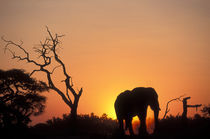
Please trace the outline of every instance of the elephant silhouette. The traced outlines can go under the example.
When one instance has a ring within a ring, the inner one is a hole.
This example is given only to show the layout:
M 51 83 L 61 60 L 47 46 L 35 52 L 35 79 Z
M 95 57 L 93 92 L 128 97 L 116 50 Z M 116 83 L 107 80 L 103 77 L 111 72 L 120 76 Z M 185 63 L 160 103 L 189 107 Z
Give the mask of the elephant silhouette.
M 134 135 L 132 127 L 132 119 L 134 116 L 138 116 L 140 123 L 139 134 L 143 135 L 147 135 L 148 134 L 146 128 L 146 122 L 147 108 L 149 105 L 154 112 L 155 128 L 154 132 L 156 132 L 158 124 L 158 117 L 160 108 L 159 107 L 158 96 L 155 90 L 152 88 L 137 87 L 132 90 L 133 91 L 127 90 L 118 95 L 114 105 L 117 118 L 119 123 L 119 127 L 121 131 L 122 134 L 124 134 L 124 127 L 123 120 L 125 120 L 125 129 L 129 128 L 130 135 Z

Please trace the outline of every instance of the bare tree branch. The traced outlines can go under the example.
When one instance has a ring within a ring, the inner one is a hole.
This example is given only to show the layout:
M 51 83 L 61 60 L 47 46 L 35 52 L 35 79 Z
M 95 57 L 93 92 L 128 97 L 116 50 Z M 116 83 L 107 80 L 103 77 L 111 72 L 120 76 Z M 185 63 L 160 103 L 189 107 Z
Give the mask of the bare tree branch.
M 66 76 L 66 80 L 65 81 L 66 85 L 68 88 L 72 93 L 75 97 L 79 95 L 80 97 L 82 93 L 82 88 L 81 91 L 77 94 L 75 90 L 72 88 L 73 84 L 71 84 L 72 82 L 71 76 L 68 75 L 66 69 L 65 65 L 60 59 L 57 54 L 55 50 L 56 47 L 59 42 L 58 40 L 58 35 L 56 34 L 55 40 L 53 37 L 51 33 L 48 28 L 49 27 L 45 27 L 47 28 L 47 31 L 53 43 L 53 47 L 52 51 L 54 55 L 55 60 L 60 64 L 61 64 L 63 71 L 64 75 Z M 60 37 L 64 36 L 62 35 L 60 36 L 59 37 Z
M 66 86 L 66 94 L 68 98 L 68 100 L 72 103 L 71 99 L 69 95 L 68 88 Z
M 60 67 L 61 67 L 61 65 L 57 65 L 59 66 L 54 67 L 52 71 L 50 72 L 52 75 L 55 70 L 56 69 Z
M 40 64 L 35 61 L 30 59 L 30 55 L 29 54 L 22 46 L 23 42 L 22 44 L 22 40 L 20 45 L 13 42 L 14 41 L 7 40 L 2 37 L 1 39 L 5 42 L 6 42 L 5 49 L 6 50 L 4 51 L 9 50 L 10 54 L 11 52 L 13 56 L 13 59 L 18 59 L 24 61 L 25 60 L 29 63 L 33 63 L 38 66 L 46 66 L 41 64 Z M 15 46 L 24 52 L 26 55 L 25 57 L 22 57 L 14 54 L 16 53 L 12 51 L 12 50 L 8 48 L 10 45 Z
M 34 70 L 30 73 L 30 77 L 31 76 L 36 72 L 41 70 Z
M 72 78 L 67 72 L 66 67 L 62 60 L 60 58 L 57 53 L 57 47 L 62 42 L 58 39 L 62 37 L 65 35 L 59 35 L 57 34 L 53 35 L 50 31 L 48 27 L 46 25 L 46 29 L 49 36 L 45 38 L 45 40 L 44 41 L 40 41 L 40 43 L 39 47 L 35 47 L 33 48 L 35 52 L 38 56 L 37 59 L 41 58 L 43 62 L 39 63 L 35 60 L 30 59 L 30 54 L 22 47 L 23 43 L 22 40 L 20 44 L 14 43 L 13 41 L 7 40 L 2 37 L 2 40 L 6 43 L 5 46 L 5 51 L 9 51 L 12 55 L 12 59 L 17 59 L 21 61 L 27 61 L 28 63 L 32 63 L 36 65 L 39 69 L 35 69 L 31 72 L 30 76 L 31 76 L 36 72 L 41 71 L 45 73 L 46 73 L 49 87 L 57 92 L 62 98 L 65 103 L 70 107 L 71 111 L 74 115 L 74 117 L 77 113 L 77 108 L 80 96 L 82 95 L 83 89 L 84 88 L 82 88 L 76 92 L 73 87 L 73 83 Z M 64 75 L 65 77 L 63 81 L 64 81 L 66 86 L 66 90 L 64 92 L 59 89 L 55 84 L 53 81 L 51 76 L 58 67 L 61 67 Z M 25 54 L 24 56 L 18 55 L 16 55 L 14 51 L 9 47 L 14 46 L 19 49 Z M 60 65 L 54 67 L 52 71 L 50 72 L 47 66 L 53 64 L 50 62 L 54 61 Z M 70 98 L 69 94 L 69 90 L 72 94 L 74 99 Z
M 178 101 L 176 100 L 181 101 L 181 99 L 184 95 L 181 96 L 170 100 L 169 100 L 166 105 L 165 113 L 162 119 L 165 119 L 167 114 L 170 110 L 168 107 L 170 102 L 171 103 L 173 101 Z
M 53 82 L 51 77 L 51 73 L 47 70 L 45 69 L 41 69 L 41 71 L 45 72 L 47 75 L 48 83 L 50 88 L 56 91 L 62 98 L 65 103 L 71 107 L 72 107 L 73 104 L 68 100 L 62 91 L 55 86 Z

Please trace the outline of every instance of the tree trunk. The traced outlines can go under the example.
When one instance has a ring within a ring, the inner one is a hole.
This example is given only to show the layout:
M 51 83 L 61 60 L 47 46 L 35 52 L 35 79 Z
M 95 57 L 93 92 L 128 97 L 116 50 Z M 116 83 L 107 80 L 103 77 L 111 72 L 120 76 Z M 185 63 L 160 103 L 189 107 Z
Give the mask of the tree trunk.
M 72 119 L 76 119 L 77 117 L 77 108 L 74 104 L 73 107 L 72 107 L 70 112 L 70 116 Z
M 80 96 L 76 95 L 78 96 L 75 96 L 74 104 L 72 105 L 71 110 L 70 116 L 72 119 L 76 119 L 77 117 L 77 112 L 78 104 Z
M 54 34 L 56 35 L 51 34 L 51 33 L 47 26 L 48 38 L 47 36 L 44 42 L 41 42 L 40 40 L 40 44 L 41 48 L 35 48 L 35 53 L 36 51 L 40 59 L 41 57 L 43 61 L 44 62 L 40 63 L 39 64 L 39 60 L 37 61 L 30 58 L 30 53 L 28 53 L 22 46 L 22 42 L 20 45 L 13 42 L 14 41 L 9 41 L 2 38 L 2 39 L 5 43 L 6 41 L 5 50 L 7 50 L 12 54 L 14 59 L 17 59 L 23 61 L 27 61 L 28 63 L 32 63 L 36 66 L 40 68 L 37 71 L 37 68 L 33 70 L 30 76 L 35 72 L 40 71 L 45 72 L 47 76 L 49 88 L 57 92 L 62 98 L 65 103 L 69 106 L 70 110 L 70 117 L 74 119 L 78 118 L 77 117 L 77 110 L 80 96 L 81 96 L 83 91 L 82 87 L 78 93 L 73 89 L 73 84 L 71 76 L 67 73 L 66 67 L 65 65 L 58 55 L 56 51 L 56 49 L 60 43 L 59 37 L 60 38 L 64 35 L 60 35 Z M 65 77 L 63 81 L 61 82 L 65 81 L 66 91 L 64 92 L 59 89 L 54 83 L 54 81 L 51 77 L 55 69 L 59 67 L 63 68 L 62 69 L 63 74 Z M 13 45 L 22 51 L 25 56 L 17 55 L 16 56 L 14 52 L 8 48 L 10 46 L 8 45 Z M 58 66 L 55 66 L 52 70 L 48 69 L 49 64 L 50 66 L 52 65 L 52 61 L 57 62 Z M 68 90 L 73 96 L 71 99 L 69 96 Z
M 187 101 L 185 99 L 183 102 L 183 110 L 182 117 L 185 121 L 187 118 Z
M 71 109 L 70 113 L 71 125 L 72 128 L 71 129 L 72 135 L 77 135 L 78 130 L 77 115 L 77 105 L 73 105 L 70 109 Z

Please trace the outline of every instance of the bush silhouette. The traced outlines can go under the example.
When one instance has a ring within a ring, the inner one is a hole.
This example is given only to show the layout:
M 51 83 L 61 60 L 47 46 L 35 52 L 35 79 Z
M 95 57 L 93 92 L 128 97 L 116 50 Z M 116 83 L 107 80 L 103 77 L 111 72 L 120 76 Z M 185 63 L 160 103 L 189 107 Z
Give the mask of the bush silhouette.
M 15 127 L 19 128 L 22 127 L 26 127 L 29 122 L 31 121 L 30 118 L 31 115 L 38 115 L 42 113 L 45 107 L 45 102 L 46 98 L 39 93 L 41 92 L 49 90 L 48 89 L 45 83 L 40 81 L 37 81 L 29 76 L 30 75 L 26 73 L 22 70 L 18 69 L 14 69 L 6 71 L 0 70 L 0 128 L 7 128 L 9 129 Z
M 75 124 L 75 120 L 70 117 L 70 115 L 63 114 L 63 118 L 55 118 L 55 117 L 47 121 L 46 123 L 38 124 L 31 128 L 36 135 L 43 136 L 68 136 L 72 135 L 87 136 L 111 136 L 116 130 L 118 128 L 117 121 L 110 118 L 108 118 L 106 114 L 103 114 L 101 117 L 97 116 L 93 113 L 89 114 L 91 115 L 86 114 L 82 115 L 78 115 L 76 122 L 76 127 Z

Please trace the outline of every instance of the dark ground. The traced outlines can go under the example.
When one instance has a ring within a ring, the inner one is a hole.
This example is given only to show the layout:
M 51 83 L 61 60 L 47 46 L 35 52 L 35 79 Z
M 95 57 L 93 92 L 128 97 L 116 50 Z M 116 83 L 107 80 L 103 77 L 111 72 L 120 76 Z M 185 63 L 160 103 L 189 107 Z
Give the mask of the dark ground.
M 117 121 L 106 117 L 106 115 L 100 117 L 93 115 L 80 115 L 76 122 L 71 120 L 68 116 L 64 115 L 62 119 L 58 118 L 54 118 L 46 122 L 48 123 L 41 123 L 29 128 L 19 128 L 1 129 L 0 133 L 2 137 L 0 137 L 2 139 L 10 139 L 8 138 L 17 139 L 58 139 L 121 139 L 119 138 L 126 139 L 137 139 L 141 138 L 146 139 L 174 139 L 181 138 L 179 139 L 196 138 L 210 138 L 210 118 L 198 117 L 200 116 L 188 120 L 184 122 L 180 117 L 176 117 L 170 116 L 165 119 L 160 121 L 159 127 L 157 133 L 146 136 L 121 136 L 119 135 L 119 131 Z

